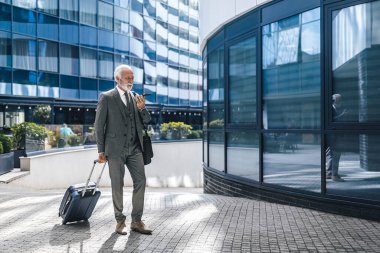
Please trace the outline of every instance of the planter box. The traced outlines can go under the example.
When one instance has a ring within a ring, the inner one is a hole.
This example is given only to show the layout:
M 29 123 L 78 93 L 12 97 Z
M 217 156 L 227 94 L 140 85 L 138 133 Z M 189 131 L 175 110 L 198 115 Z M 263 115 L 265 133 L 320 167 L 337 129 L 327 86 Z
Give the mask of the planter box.
M 1 175 L 10 171 L 14 168 L 14 154 L 13 152 L 9 152 L 11 153 L 0 154 L 0 175 Z

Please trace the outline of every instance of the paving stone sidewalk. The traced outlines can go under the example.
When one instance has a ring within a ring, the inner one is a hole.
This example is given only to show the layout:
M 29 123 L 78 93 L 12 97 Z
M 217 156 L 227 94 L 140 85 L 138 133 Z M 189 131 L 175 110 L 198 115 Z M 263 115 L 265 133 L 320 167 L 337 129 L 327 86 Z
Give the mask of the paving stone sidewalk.
M 126 236 L 120 236 L 114 233 L 115 226 L 110 189 L 102 189 L 102 194 L 94 213 L 88 223 L 61 225 L 61 220 L 58 216 L 58 208 L 65 190 L 35 191 L 24 189 L 16 189 L 0 185 L 0 252 L 150 252 L 346 252 L 380 252 L 380 223 L 310 210 L 302 208 L 245 199 L 203 194 L 201 189 L 147 189 L 145 204 L 144 222 L 154 229 L 153 235 L 149 236 L 131 232 Z M 125 212 L 130 218 L 131 206 L 131 188 L 125 188 Z

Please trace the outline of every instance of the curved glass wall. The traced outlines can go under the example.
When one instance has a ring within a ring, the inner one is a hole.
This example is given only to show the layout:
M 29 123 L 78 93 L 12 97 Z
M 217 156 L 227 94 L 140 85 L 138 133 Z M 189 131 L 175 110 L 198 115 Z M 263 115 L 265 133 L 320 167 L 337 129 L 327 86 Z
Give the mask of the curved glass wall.
M 208 40 L 203 51 L 203 98 L 204 122 L 203 159 L 206 170 L 233 182 L 253 183 L 259 188 L 298 193 L 330 199 L 347 200 L 362 204 L 370 203 L 380 207 L 380 161 L 379 157 L 380 119 L 379 94 L 380 64 L 380 0 L 359 3 L 352 1 L 331 1 L 320 6 L 320 0 L 302 3 L 299 11 L 293 10 L 279 11 L 278 7 L 286 1 L 264 5 L 225 25 Z

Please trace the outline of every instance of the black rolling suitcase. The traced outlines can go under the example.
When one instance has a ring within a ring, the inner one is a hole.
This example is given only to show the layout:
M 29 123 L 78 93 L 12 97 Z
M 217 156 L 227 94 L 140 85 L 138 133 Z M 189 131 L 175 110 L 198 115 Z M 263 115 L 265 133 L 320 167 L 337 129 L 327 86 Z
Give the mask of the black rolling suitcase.
M 71 185 L 66 191 L 61 203 L 59 210 L 59 216 L 62 217 L 62 224 L 66 224 L 68 222 L 82 221 L 86 221 L 90 218 L 98 200 L 101 194 L 100 190 L 97 187 L 100 181 L 103 172 L 106 165 L 105 163 L 100 173 L 96 183 L 90 181 L 93 172 L 96 164 L 99 160 L 95 160 L 89 176 L 85 184 L 81 184 Z

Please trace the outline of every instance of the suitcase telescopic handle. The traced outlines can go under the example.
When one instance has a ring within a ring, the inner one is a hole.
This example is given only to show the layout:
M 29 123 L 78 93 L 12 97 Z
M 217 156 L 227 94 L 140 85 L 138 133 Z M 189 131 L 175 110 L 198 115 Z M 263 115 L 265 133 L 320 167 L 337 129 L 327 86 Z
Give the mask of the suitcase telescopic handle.
M 94 159 L 93 165 L 88 178 L 86 182 L 86 185 L 84 191 L 82 193 L 82 197 L 84 196 L 88 188 L 89 183 L 93 173 L 94 169 L 96 165 L 99 161 L 97 158 L 95 161 Z M 93 191 L 92 195 L 94 195 L 97 187 L 99 183 L 102 176 L 104 170 L 107 163 L 108 162 L 105 162 L 100 173 L 96 182 L 95 187 Z

